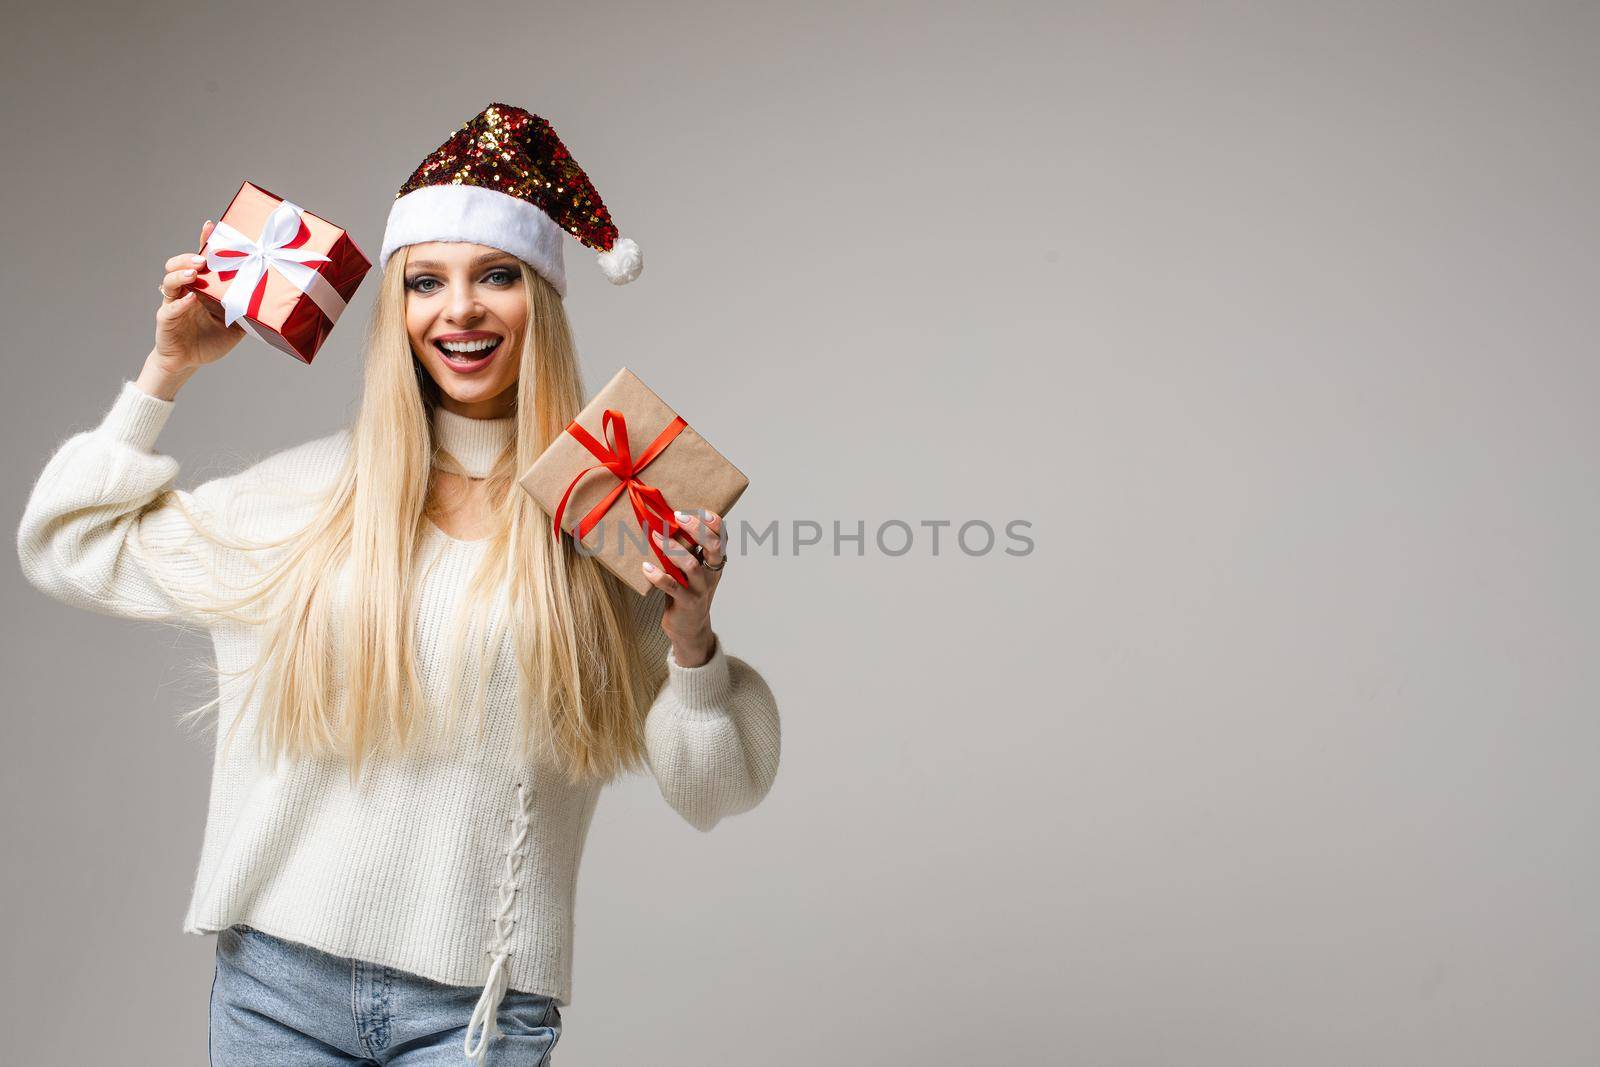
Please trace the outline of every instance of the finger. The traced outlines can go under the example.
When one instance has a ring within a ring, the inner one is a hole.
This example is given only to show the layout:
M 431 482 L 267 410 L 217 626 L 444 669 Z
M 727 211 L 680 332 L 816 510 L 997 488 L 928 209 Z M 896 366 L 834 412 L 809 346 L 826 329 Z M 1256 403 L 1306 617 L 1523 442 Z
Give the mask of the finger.
M 653 530 L 649 533 L 651 538 L 671 558 L 673 563 L 681 568 L 699 565 L 699 553 L 703 554 L 704 548 L 698 545 L 686 546 L 674 538 L 664 540 L 660 532 Z
M 196 268 L 184 268 L 172 271 L 164 276 L 160 286 L 163 296 L 169 301 L 177 299 L 182 293 L 184 287 L 194 282 L 196 277 Z
M 700 547 L 700 561 L 713 575 L 720 571 L 726 554 L 727 534 L 720 515 L 701 508 L 695 517 L 697 521 L 692 529 Z M 710 580 L 715 583 L 716 578 Z
M 715 513 L 703 512 L 698 516 L 675 512 L 680 522 L 693 534 L 699 547 L 699 561 L 713 573 L 719 570 L 725 551 L 725 535 L 720 531 L 713 529 L 708 521 L 704 516 L 709 515 L 716 519 Z
M 709 530 L 715 533 L 719 547 L 726 546 L 727 535 L 724 521 L 720 515 L 706 509 L 699 509 L 698 514 L 704 526 Z
M 679 525 L 692 536 L 695 542 L 707 549 L 715 547 L 719 544 L 719 538 L 715 531 L 709 528 L 700 516 L 682 511 L 675 511 L 675 516 Z
M 699 559 L 692 550 L 679 543 L 677 537 L 671 537 L 663 542 L 660 530 L 650 530 L 650 539 L 660 545 L 662 552 L 666 552 L 668 557 L 672 558 L 674 565 L 686 570 L 692 566 L 699 566 Z
M 215 223 L 211 220 L 207 220 L 202 226 L 200 232 L 200 236 L 199 247 L 203 248 L 215 227 Z
M 649 530 L 649 536 L 657 543 L 663 545 L 665 551 L 670 555 L 687 556 L 696 550 L 696 543 L 688 532 L 679 528 L 668 542 L 662 542 L 658 531 L 654 529 Z
M 196 294 L 188 292 L 175 299 L 166 299 L 158 309 L 158 317 L 167 318 L 174 318 L 187 312 L 198 299 Z
M 170 272 L 187 268 L 201 268 L 205 263 L 205 256 L 195 253 L 181 253 L 168 259 L 163 267 L 165 271 Z
M 663 548 L 671 561 L 683 574 L 688 584 L 689 590 L 696 593 L 708 592 L 710 585 L 709 575 L 698 558 L 680 546 L 676 549 L 669 547 Z M 657 545 L 662 545 L 662 539 L 659 533 L 652 531 L 651 536 Z
M 665 591 L 671 597 L 675 599 L 686 590 L 674 579 L 663 571 L 658 564 L 650 561 L 646 561 L 640 564 L 642 570 L 650 584 Z

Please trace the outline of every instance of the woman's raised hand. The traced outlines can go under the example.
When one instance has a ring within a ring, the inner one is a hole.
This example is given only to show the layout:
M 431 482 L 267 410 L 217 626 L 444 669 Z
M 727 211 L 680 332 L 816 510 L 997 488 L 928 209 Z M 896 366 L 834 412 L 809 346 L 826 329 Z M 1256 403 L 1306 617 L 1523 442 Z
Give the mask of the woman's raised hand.
M 699 508 L 695 514 L 675 512 L 679 525 L 694 541 L 700 552 L 698 557 L 676 539 L 665 541 L 653 530 L 650 537 L 683 573 L 688 584 L 684 587 L 649 560 L 641 564 L 648 581 L 668 593 L 661 624 L 672 645 L 674 657 L 682 667 L 705 665 L 715 651 L 715 636 L 710 619 L 711 603 L 726 560 L 726 533 L 721 515 Z
M 149 358 L 159 363 L 164 371 L 175 376 L 187 376 L 200 366 L 222 359 L 245 335 L 245 330 L 237 323 L 230 327 L 223 324 L 221 310 L 212 302 L 201 299 L 190 287 L 205 287 L 208 283 L 198 274 L 206 262 L 201 254 L 183 253 L 167 259 L 161 284 L 162 302 L 156 313 L 155 345 Z M 204 247 L 215 225 L 208 220 L 200 230 L 200 247 Z

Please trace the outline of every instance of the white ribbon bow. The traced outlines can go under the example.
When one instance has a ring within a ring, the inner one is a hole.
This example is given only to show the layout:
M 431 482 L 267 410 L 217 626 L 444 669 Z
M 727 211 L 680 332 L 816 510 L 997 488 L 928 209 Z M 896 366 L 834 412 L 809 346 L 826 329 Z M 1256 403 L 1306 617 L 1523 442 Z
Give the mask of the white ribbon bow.
M 254 293 L 270 267 L 313 300 L 332 321 L 336 320 L 347 304 L 323 275 L 306 264 L 329 261 L 329 257 L 306 249 L 284 247 L 297 236 L 301 225 L 302 208 L 284 199 L 268 218 L 259 236 L 253 240 L 226 222 L 218 222 L 208 241 L 206 263 L 212 270 L 237 272 L 222 300 L 225 325 L 231 326 L 245 315 Z

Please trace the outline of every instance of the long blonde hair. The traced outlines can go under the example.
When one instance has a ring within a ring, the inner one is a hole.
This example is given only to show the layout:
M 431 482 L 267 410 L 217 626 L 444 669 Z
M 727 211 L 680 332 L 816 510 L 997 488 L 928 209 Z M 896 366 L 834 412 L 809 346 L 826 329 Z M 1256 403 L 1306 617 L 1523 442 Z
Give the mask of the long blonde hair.
M 149 506 L 177 503 L 201 537 L 243 554 L 282 549 L 242 597 L 171 593 L 201 613 L 260 627 L 261 653 L 243 672 L 250 685 L 224 744 L 229 743 L 259 685 L 264 695 L 256 726 L 256 746 L 278 759 L 342 753 L 353 784 L 376 747 L 408 748 L 427 709 L 414 655 L 414 598 L 420 581 L 413 565 L 434 503 L 428 496 L 435 445 L 431 426 L 439 388 L 413 356 L 405 324 L 404 254 L 398 254 L 384 270 L 367 340 L 362 396 L 344 463 L 306 525 L 276 540 L 251 540 L 213 530 L 170 489 Z M 651 695 L 664 679 L 666 665 L 645 662 L 636 642 L 633 618 L 639 598 L 593 558 L 575 550 L 568 534 L 554 535 L 547 517 L 516 480 L 582 409 L 583 387 L 561 296 L 525 263 L 520 264 L 529 313 L 521 342 L 514 445 L 500 454 L 486 480 L 492 533 L 460 604 L 448 658 L 450 683 L 441 726 L 447 733 L 463 725 L 457 711 L 469 662 L 477 659 L 476 737 L 483 738 L 488 677 L 505 626 L 514 639 L 521 683 L 516 741 L 525 759 L 547 759 L 573 782 L 610 779 L 643 766 L 643 722 Z M 506 593 L 500 627 L 489 624 L 498 591 Z M 222 702 L 219 697 L 182 716 L 195 719 Z M 337 686 L 334 649 L 345 666 L 343 687 Z

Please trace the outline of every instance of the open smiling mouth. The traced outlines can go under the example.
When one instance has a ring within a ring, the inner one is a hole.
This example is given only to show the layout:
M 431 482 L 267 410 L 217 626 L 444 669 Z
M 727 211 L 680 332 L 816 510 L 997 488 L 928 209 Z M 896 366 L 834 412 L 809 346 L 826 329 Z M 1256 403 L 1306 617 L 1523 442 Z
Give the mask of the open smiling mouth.
M 484 363 L 496 353 L 502 342 L 501 337 L 469 342 L 447 342 L 433 341 L 434 346 L 449 363 L 458 366 L 468 367 Z

